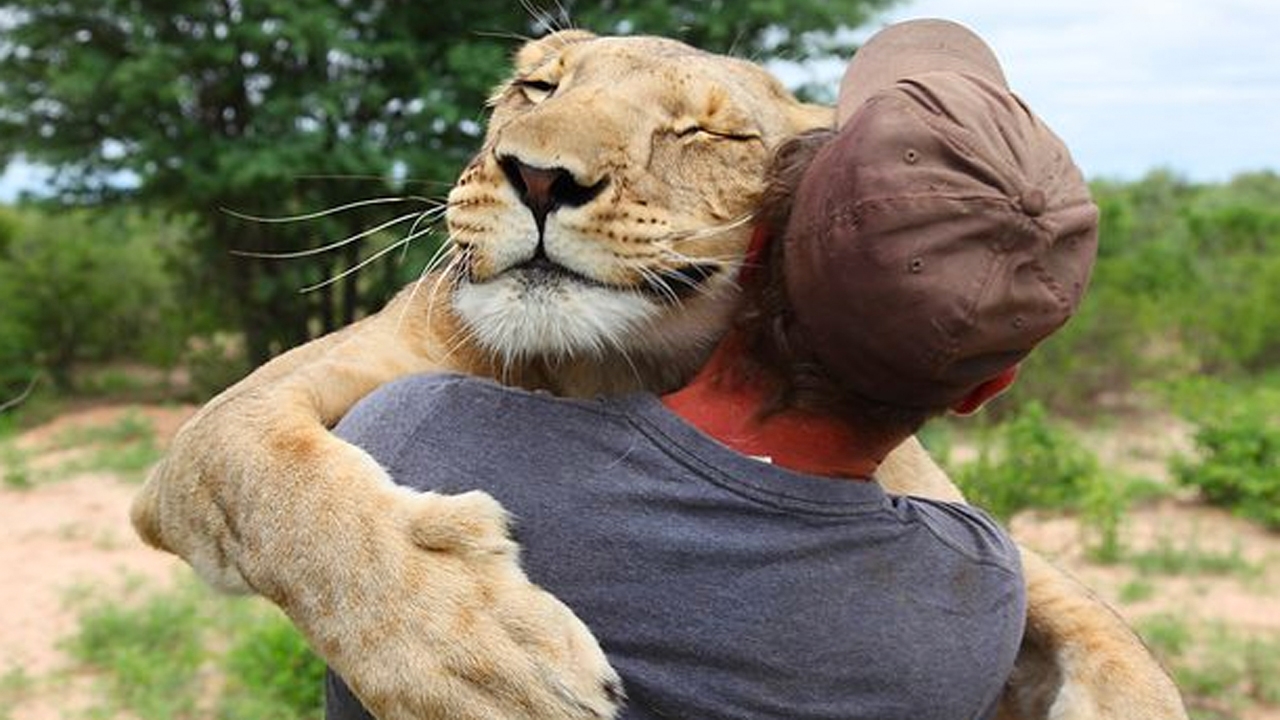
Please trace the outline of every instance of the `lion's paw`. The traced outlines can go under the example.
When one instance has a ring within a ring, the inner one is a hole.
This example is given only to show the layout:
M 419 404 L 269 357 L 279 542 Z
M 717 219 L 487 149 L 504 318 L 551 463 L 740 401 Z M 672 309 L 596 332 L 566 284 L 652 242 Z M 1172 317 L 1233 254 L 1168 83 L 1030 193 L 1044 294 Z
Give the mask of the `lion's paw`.
M 365 705 L 381 720 L 447 716 L 453 720 L 607 720 L 616 716 L 624 699 L 622 684 L 589 629 L 564 603 L 529 581 L 519 564 L 517 546 L 508 535 L 508 514 L 492 497 L 479 491 L 450 496 L 427 493 L 413 496 L 407 506 L 407 536 L 383 546 L 375 561 L 381 568 L 360 568 L 368 581 L 346 584 L 345 589 L 365 588 L 361 598 L 350 603 L 358 608 L 360 642 L 333 643 L 325 654 Z M 356 629 L 349 616 L 338 630 L 349 638 Z
M 428 493 L 418 495 L 413 499 L 409 531 L 412 542 L 421 549 L 438 552 L 474 552 L 484 554 L 512 554 L 517 548 L 510 538 L 508 513 L 493 497 L 479 490 L 455 495 Z

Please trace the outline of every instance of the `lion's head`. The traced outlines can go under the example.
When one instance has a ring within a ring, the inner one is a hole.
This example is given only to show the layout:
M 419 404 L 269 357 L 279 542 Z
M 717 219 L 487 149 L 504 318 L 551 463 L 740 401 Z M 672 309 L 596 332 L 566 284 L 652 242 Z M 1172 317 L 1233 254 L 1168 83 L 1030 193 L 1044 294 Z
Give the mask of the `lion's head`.
M 748 240 L 769 154 L 782 140 L 801 131 L 831 124 L 831 110 L 798 102 L 768 73 L 751 62 L 704 52 L 672 40 L 650 37 L 598 37 L 582 31 L 565 31 L 527 44 L 516 54 L 514 75 L 495 92 L 485 143 L 449 194 L 447 223 L 455 247 L 453 308 L 476 345 L 505 364 L 540 363 L 558 368 L 577 362 L 625 376 L 650 387 L 677 382 L 695 367 L 724 326 L 735 295 L 735 276 Z

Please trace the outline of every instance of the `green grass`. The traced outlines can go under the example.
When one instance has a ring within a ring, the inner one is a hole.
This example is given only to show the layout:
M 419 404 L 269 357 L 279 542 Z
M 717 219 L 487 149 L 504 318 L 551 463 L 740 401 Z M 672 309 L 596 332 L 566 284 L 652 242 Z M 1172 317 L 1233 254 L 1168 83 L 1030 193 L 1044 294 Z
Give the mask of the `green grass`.
M 100 673 L 106 704 L 102 711 L 130 710 L 143 720 L 196 718 L 199 678 L 198 673 L 205 656 L 200 629 L 206 624 L 201 612 L 200 594 L 190 585 L 175 591 L 156 594 L 136 583 L 124 590 L 117 598 L 89 598 L 86 593 L 75 602 L 81 605 L 78 632 L 65 644 L 69 654 L 85 666 Z
M 221 720 L 255 720 L 259 718 L 320 718 L 323 714 L 322 686 L 324 666 L 306 645 L 299 634 L 280 612 L 257 612 L 235 628 L 235 637 L 225 656 L 223 665 L 228 675 L 227 691 L 222 700 L 219 716 Z
M 1146 618 L 1136 623 L 1135 628 L 1155 653 L 1163 657 L 1178 657 L 1188 648 L 1191 638 L 1191 632 L 1186 621 L 1178 616 L 1168 613 L 1159 613 Z
M 141 481 L 147 470 L 158 461 L 161 455 L 153 422 L 135 408 L 130 408 L 113 423 L 102 425 L 74 426 L 63 430 L 37 448 L 21 450 L 9 440 L 0 439 L 0 482 L 10 489 L 28 489 L 49 478 L 65 477 L 86 472 L 108 472 L 128 481 Z M 37 472 L 30 467 L 30 458 L 38 454 L 66 451 L 70 456 L 56 466 Z
M 1136 578 L 1125 583 L 1119 590 L 1119 598 L 1121 602 L 1128 603 L 1133 603 L 1145 601 L 1155 596 L 1156 590 L 1154 584 L 1145 578 Z
M 13 665 L 0 676 L 0 720 L 10 720 L 13 708 L 21 703 L 30 693 L 36 681 L 21 666 Z
M 111 594 L 91 597 L 83 588 L 71 601 L 79 615 L 79 628 L 64 644 L 72 657 L 83 667 L 96 673 L 101 684 L 101 702 L 94 712 L 105 715 L 125 711 L 141 720 L 180 720 L 215 717 L 221 720 L 301 720 L 322 717 L 323 666 L 283 615 L 259 599 L 218 597 L 189 577 L 165 590 L 134 582 Z
M 70 427 L 58 433 L 52 440 L 52 449 L 70 449 L 87 445 L 118 445 L 142 442 L 155 442 L 155 431 L 153 423 L 136 408 L 129 408 L 114 423 L 103 425 L 82 425 Z
M 1176 542 L 1166 537 L 1161 537 L 1153 548 L 1137 552 L 1126 553 L 1124 560 L 1141 573 L 1151 575 L 1235 575 L 1247 579 L 1259 576 L 1263 570 L 1262 566 L 1243 557 L 1239 545 L 1233 545 L 1230 550 L 1221 550 L 1202 548 L 1194 537 L 1181 542 Z
M 36 483 L 36 475 L 29 463 L 29 454 L 7 440 L 0 440 L 0 480 L 5 488 L 16 490 L 24 490 L 32 488 Z
M 1280 705 L 1280 633 L 1249 631 L 1233 628 L 1219 622 L 1197 624 L 1171 614 L 1158 614 L 1137 622 L 1136 629 L 1170 670 L 1197 718 L 1233 718 L 1241 708 L 1254 704 Z
M 1198 426 L 1194 438 L 1196 451 L 1193 457 L 1175 457 L 1170 462 L 1171 471 L 1181 485 L 1196 488 L 1207 502 L 1230 509 L 1233 513 L 1261 524 L 1273 530 L 1280 530 L 1280 419 L 1274 410 L 1280 403 L 1280 383 L 1274 377 L 1248 386 L 1209 378 L 1183 382 L 1170 392 L 1182 412 Z

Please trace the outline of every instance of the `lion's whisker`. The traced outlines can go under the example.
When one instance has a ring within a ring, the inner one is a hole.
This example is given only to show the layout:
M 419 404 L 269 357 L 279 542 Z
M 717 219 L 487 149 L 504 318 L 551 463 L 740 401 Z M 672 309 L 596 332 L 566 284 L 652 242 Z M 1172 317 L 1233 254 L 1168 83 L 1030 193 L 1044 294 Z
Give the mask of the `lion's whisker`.
M 573 21 L 570 13 L 566 6 L 559 0 L 553 0 L 562 25 L 556 29 L 561 30 L 575 29 L 575 25 Z
M 656 271 L 650 268 L 637 266 L 637 270 L 645 280 L 647 285 L 660 293 L 665 303 L 676 308 L 681 305 L 680 299 L 665 277 Z
M 439 365 L 444 365 L 449 358 L 460 348 L 467 344 L 475 341 L 476 332 L 472 329 L 464 325 L 458 327 L 450 337 L 445 340 L 445 352 L 439 360 Z
M 268 252 L 233 250 L 229 252 L 234 255 L 248 257 L 270 259 L 292 259 L 322 254 L 339 248 L 362 239 L 424 214 L 415 212 L 400 216 L 353 235 L 320 247 L 300 251 L 286 252 Z
M 471 249 L 467 248 L 459 252 L 455 252 L 446 265 L 439 273 L 428 297 L 428 315 L 434 312 L 434 307 L 439 291 L 446 280 L 455 278 L 462 266 L 471 260 Z M 451 244 L 450 247 L 457 247 Z
M 408 310 L 428 277 L 440 259 L 448 257 L 449 261 L 438 274 L 427 296 L 426 318 L 433 318 L 436 299 L 444 282 L 453 276 L 457 271 L 457 267 L 463 262 L 468 251 L 456 252 L 457 247 L 450 239 L 446 239 L 433 257 L 425 266 L 414 283 L 406 302 L 397 321 L 397 332 L 401 325 Z M 447 358 L 453 353 L 453 348 L 449 348 L 442 358 Z
M 535 26 L 539 26 L 545 31 L 549 33 L 554 32 L 558 29 L 556 19 L 551 12 L 535 5 L 531 0 L 520 0 L 520 5 L 529 15 Z
M 739 229 L 753 222 L 756 218 L 755 213 L 749 213 L 726 223 L 703 228 L 684 230 L 676 230 L 659 237 L 657 241 L 676 243 L 708 238 L 723 233 Z
M 311 292 L 333 284 L 358 271 L 389 253 L 397 249 L 406 241 L 402 239 L 386 247 L 347 269 L 323 281 L 301 288 L 298 292 L 303 293 Z
M 457 247 L 448 237 L 435 251 L 425 264 L 423 273 L 429 273 L 435 270 L 441 261 L 451 252 Z
M 408 196 L 394 196 L 371 198 L 356 201 L 320 211 L 290 216 L 269 217 L 252 215 L 224 207 L 221 211 L 236 218 L 252 222 L 280 224 L 312 220 L 336 214 L 357 208 L 383 204 L 392 204 L 413 201 L 417 201 L 436 206 L 443 204 L 438 201 L 422 196 L 410 195 Z
M 360 270 L 384 256 L 417 238 L 432 232 L 433 228 L 428 227 L 414 234 L 405 236 L 334 276 L 318 283 L 303 288 L 299 291 L 304 293 L 316 290 L 332 284 Z
M 710 255 L 694 257 L 665 247 L 658 250 L 662 259 L 678 266 L 703 266 L 707 265 L 732 266 L 742 261 L 738 255 Z
M 433 317 L 435 310 L 436 300 L 445 281 L 453 276 L 457 268 L 465 259 L 466 251 L 458 252 L 452 252 L 456 246 L 450 244 L 442 245 L 442 249 L 446 247 L 450 248 L 450 253 L 437 253 L 439 259 L 450 258 L 445 266 L 437 275 L 427 297 L 427 317 Z M 424 268 L 419 280 L 418 287 L 429 276 L 438 260 L 434 257 Z M 416 285 L 413 294 L 419 291 Z
M 424 221 L 433 222 L 438 219 L 445 208 L 435 208 L 422 212 L 419 216 L 410 226 L 406 235 L 413 235 Z M 402 263 L 409 249 L 407 242 L 403 247 L 401 258 Z M 437 254 L 441 251 L 438 248 Z M 442 243 L 441 247 L 445 247 Z
M 397 332 L 400 327 L 409 308 L 412 304 L 425 280 L 441 260 L 448 256 L 454 250 L 455 246 L 447 237 L 424 265 L 413 285 L 406 302 L 397 321 Z M 434 307 L 434 288 L 429 300 L 426 316 L 431 317 Z M 450 265 L 455 261 L 451 260 Z
M 604 342 L 608 345 L 624 360 L 637 384 L 643 385 L 643 376 L 627 349 L 622 343 L 612 336 L 604 337 Z
M 527 43 L 533 41 L 533 37 L 514 32 L 502 31 L 493 31 L 477 30 L 470 33 L 478 37 L 491 38 L 503 40 L 513 40 L 522 43 Z

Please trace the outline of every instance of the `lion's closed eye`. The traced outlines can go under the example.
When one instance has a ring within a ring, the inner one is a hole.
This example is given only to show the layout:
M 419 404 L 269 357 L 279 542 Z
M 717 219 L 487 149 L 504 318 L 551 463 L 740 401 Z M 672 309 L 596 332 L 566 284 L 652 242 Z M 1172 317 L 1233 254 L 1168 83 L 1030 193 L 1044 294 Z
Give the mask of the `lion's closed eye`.
M 530 103 L 537 104 L 545 100 L 554 94 L 558 87 L 555 83 L 543 80 L 527 79 L 516 79 L 513 84 L 524 96 Z
M 737 130 L 712 126 L 691 121 L 676 123 L 672 128 L 673 133 L 681 139 L 701 136 L 713 139 L 740 141 L 758 140 L 762 138 L 759 133 L 751 130 Z

